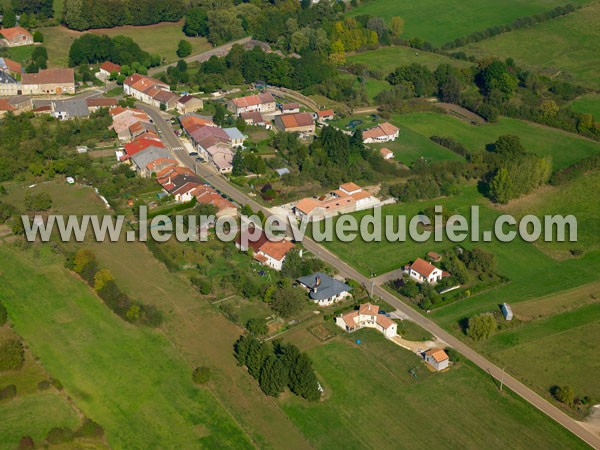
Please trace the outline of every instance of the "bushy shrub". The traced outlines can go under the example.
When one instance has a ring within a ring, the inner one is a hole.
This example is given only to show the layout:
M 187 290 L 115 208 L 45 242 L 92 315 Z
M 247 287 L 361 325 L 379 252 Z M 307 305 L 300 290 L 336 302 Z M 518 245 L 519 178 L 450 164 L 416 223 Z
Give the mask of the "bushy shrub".
M 20 368 L 24 361 L 24 350 L 21 341 L 17 339 L 8 339 L 0 344 L 0 371 L 9 370 L 15 370 Z
M 211 372 L 210 368 L 205 366 L 200 366 L 195 369 L 192 376 L 194 383 L 202 385 L 207 383 L 211 378 L 212 373 Z
M 15 397 L 17 392 L 16 386 L 13 384 L 9 385 L 4 387 L 5 388 L 0 389 L 0 400 L 2 400 L 11 399 Z

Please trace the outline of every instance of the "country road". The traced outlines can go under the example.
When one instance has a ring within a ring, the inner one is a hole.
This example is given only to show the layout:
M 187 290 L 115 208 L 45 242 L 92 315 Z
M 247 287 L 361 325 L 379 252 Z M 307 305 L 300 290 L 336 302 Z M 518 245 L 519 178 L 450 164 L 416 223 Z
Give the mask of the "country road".
M 255 40 L 250 37 L 246 37 L 211 49 L 204 52 L 189 56 L 184 59 L 187 63 L 196 62 L 205 62 L 213 56 L 217 56 L 219 57 L 227 55 L 232 47 L 237 44 L 246 46 L 248 45 L 252 45 L 253 41 L 257 45 L 265 45 L 264 43 Z M 169 67 L 176 66 L 177 62 L 175 62 L 163 66 L 152 68 L 148 71 L 148 75 L 152 76 L 158 73 L 163 72 Z
M 590 431 L 529 388 L 478 353 L 462 341 L 444 330 L 431 320 L 417 312 L 397 297 L 376 284 L 373 288 L 374 295 L 378 296 L 404 314 L 410 319 L 432 334 L 448 344 L 498 381 L 502 380 L 504 385 L 541 411 L 570 431 L 592 447 L 600 450 L 600 437 Z M 172 150 L 184 147 L 181 141 L 173 132 L 171 127 L 156 108 L 137 103 L 137 106 L 148 113 L 162 133 L 163 139 L 178 161 L 195 171 L 217 189 L 226 194 L 241 205 L 249 204 L 254 211 L 262 210 L 266 216 L 272 215 L 271 211 L 240 191 L 211 169 L 208 164 L 196 164 L 193 158 L 189 156 L 185 150 Z M 336 269 L 342 276 L 353 279 L 367 287 L 371 287 L 371 279 L 363 275 L 319 244 L 305 237 L 302 243 L 306 249 Z

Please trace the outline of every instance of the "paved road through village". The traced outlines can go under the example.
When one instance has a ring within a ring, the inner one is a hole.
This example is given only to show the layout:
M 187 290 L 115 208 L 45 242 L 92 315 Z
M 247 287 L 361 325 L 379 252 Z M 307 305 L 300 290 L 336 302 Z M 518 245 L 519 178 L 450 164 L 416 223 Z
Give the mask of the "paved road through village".
M 395 296 L 378 285 L 373 285 L 373 294 L 380 297 L 385 301 L 395 307 L 413 321 L 435 336 L 444 341 L 498 381 L 503 380 L 504 386 L 510 389 L 534 406 L 579 437 L 588 444 L 596 449 L 600 449 L 600 437 L 590 431 L 529 388 L 508 374 L 460 340 L 444 330 L 431 320 L 414 310 Z M 240 191 L 211 169 L 208 164 L 195 164 L 194 158 L 189 156 L 185 150 L 173 150 L 174 155 L 180 162 L 189 167 L 217 189 L 226 194 L 241 205 L 249 204 L 254 211 L 262 210 L 267 216 L 271 215 L 271 211 Z M 371 289 L 371 279 L 363 275 L 319 244 L 308 238 L 304 238 L 303 244 L 305 248 L 336 269 L 342 276 L 353 279 Z M 172 128 L 157 109 L 143 104 L 136 105 L 147 112 L 161 131 L 163 138 L 170 149 L 184 148 L 183 144 L 174 133 Z

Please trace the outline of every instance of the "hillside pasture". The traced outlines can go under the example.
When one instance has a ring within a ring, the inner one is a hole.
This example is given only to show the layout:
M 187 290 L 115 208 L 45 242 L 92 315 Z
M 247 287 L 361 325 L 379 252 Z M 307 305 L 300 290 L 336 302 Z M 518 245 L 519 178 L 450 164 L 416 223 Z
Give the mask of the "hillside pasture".
M 401 16 L 405 21 L 405 31 L 402 37 L 409 38 L 418 37 L 438 46 L 455 39 L 492 26 L 511 23 L 518 18 L 545 12 L 558 6 L 565 5 L 570 2 L 563 0 L 533 0 L 525 2 L 518 0 L 506 0 L 502 2 L 491 0 L 425 0 L 418 2 L 406 0 L 373 0 L 361 2 L 358 7 L 350 9 L 347 15 L 354 16 L 365 14 L 382 17 L 388 20 L 394 16 Z M 570 3 L 585 4 L 588 0 L 576 0 Z
M 568 15 L 524 29 L 519 29 L 457 49 L 475 57 L 491 56 L 503 58 L 512 57 L 518 65 L 539 71 L 557 80 L 562 80 L 596 89 L 600 88 L 600 61 L 598 57 L 600 50 L 600 4 L 596 2 Z
M 392 123 L 403 125 L 408 128 L 427 137 L 437 135 L 453 137 L 472 151 L 485 151 L 486 145 L 494 143 L 500 135 L 514 135 L 519 136 L 526 150 L 539 155 L 551 155 L 554 169 L 559 169 L 600 151 L 600 144 L 563 131 L 528 123 L 524 121 L 501 117 L 497 123 L 487 123 L 483 125 L 472 125 L 448 115 L 429 113 L 414 113 L 410 114 L 393 116 Z
M 178 60 L 176 53 L 177 44 L 181 39 L 189 41 L 192 45 L 192 54 L 200 53 L 211 48 L 205 38 L 194 38 L 186 37 L 182 31 L 182 22 L 175 23 L 163 23 L 145 26 L 126 26 L 104 29 L 90 30 L 86 32 L 101 35 L 106 35 L 112 37 L 119 35 L 130 37 L 144 50 L 150 53 L 160 55 L 166 64 Z M 49 67 L 67 67 L 69 51 L 73 41 L 84 33 L 68 29 L 62 26 L 40 28 L 44 36 L 44 46 L 48 49 Z
M 192 368 L 177 353 L 163 335 L 155 331 L 130 325 L 112 313 L 92 292 L 89 287 L 62 268 L 60 262 L 51 257 L 28 256 L 4 246 L 0 246 L 0 270 L 3 275 L 3 299 L 16 330 L 23 337 L 51 374 L 60 380 L 67 394 L 76 401 L 86 415 L 104 426 L 110 446 L 118 448 L 141 448 L 201 446 L 214 447 L 245 448 L 250 446 L 248 439 L 209 391 L 195 387 L 190 376 Z
M 363 64 L 372 70 L 377 70 L 382 72 L 386 75 L 393 71 L 398 67 L 415 63 L 423 65 L 427 67 L 431 70 L 435 70 L 440 64 L 448 64 L 460 68 L 464 68 L 469 67 L 472 63 L 447 57 L 439 54 L 423 51 L 409 47 L 393 46 L 388 47 L 382 47 L 376 50 L 362 52 L 347 56 L 347 64 Z

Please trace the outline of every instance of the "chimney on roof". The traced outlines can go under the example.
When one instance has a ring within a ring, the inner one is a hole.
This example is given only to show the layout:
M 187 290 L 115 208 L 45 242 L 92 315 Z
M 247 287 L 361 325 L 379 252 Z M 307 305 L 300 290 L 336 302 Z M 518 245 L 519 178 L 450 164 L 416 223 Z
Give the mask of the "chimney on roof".
M 320 276 L 317 276 L 315 282 L 315 284 L 313 288 L 313 292 L 316 293 L 318 290 L 319 285 L 320 287 L 321 281 Z

